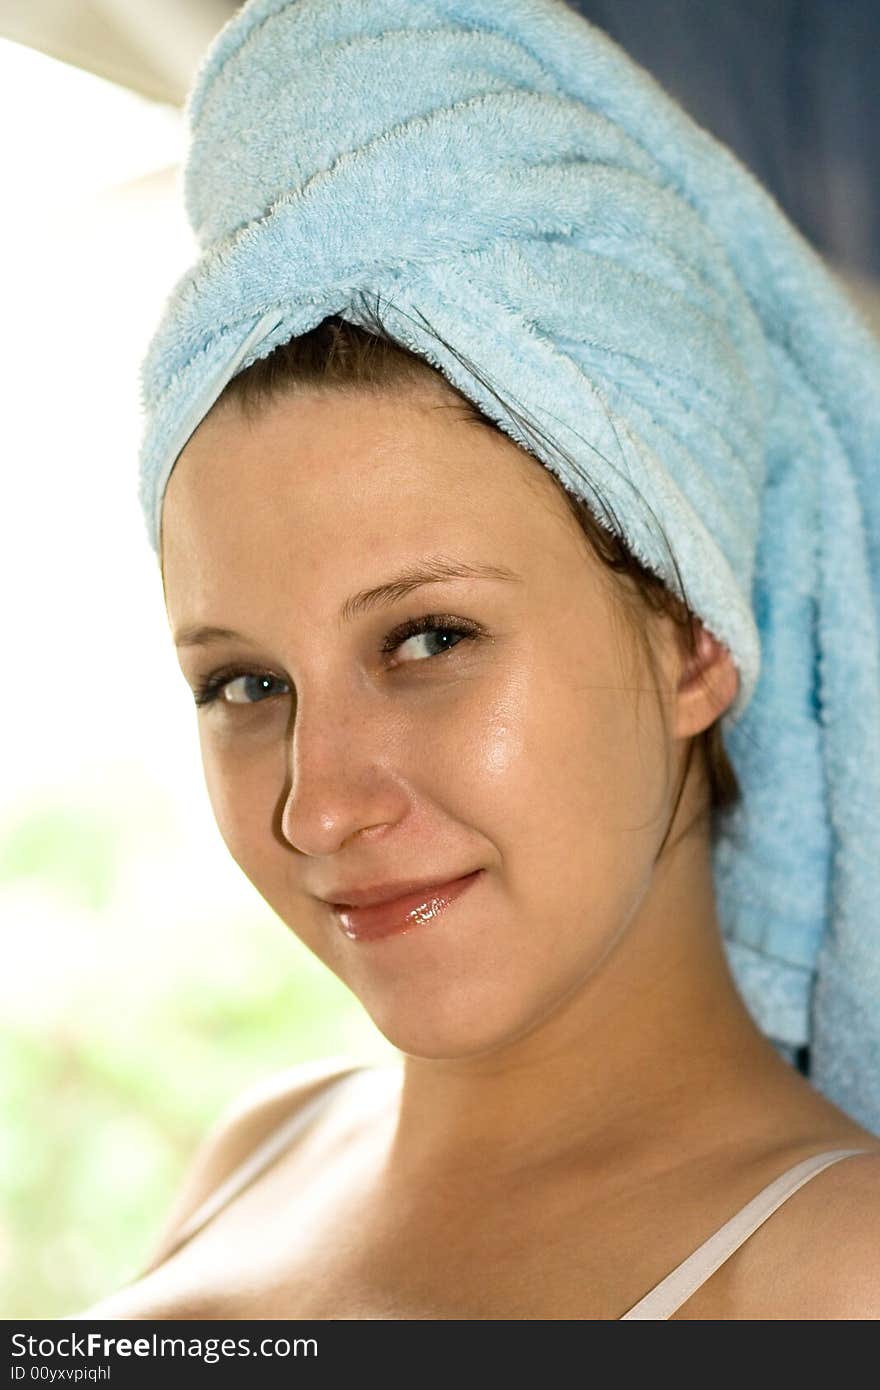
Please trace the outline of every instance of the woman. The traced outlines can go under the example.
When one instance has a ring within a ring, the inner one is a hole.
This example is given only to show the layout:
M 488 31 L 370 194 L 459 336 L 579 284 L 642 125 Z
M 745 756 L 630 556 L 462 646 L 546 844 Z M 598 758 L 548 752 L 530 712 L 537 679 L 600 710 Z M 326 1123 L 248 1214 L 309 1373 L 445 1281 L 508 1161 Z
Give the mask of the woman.
M 500 18 L 481 0 L 321 7 L 252 0 L 217 40 L 193 96 L 188 206 L 205 248 L 198 272 L 179 286 L 147 368 L 148 434 L 142 488 L 181 669 L 196 698 L 205 777 L 218 826 L 235 860 L 290 929 L 351 989 L 401 1058 L 395 1067 L 358 1069 L 331 1058 L 272 1078 L 240 1097 L 206 1140 L 146 1273 L 82 1317 L 505 1318 L 871 1318 L 880 1316 L 880 1140 L 872 1127 L 800 1074 L 780 1029 L 760 1027 L 733 974 L 721 927 L 719 845 L 739 865 L 752 860 L 729 833 L 729 816 L 799 758 L 800 692 L 784 685 L 786 632 L 764 626 L 760 688 L 737 558 L 769 556 L 776 537 L 752 505 L 785 457 L 817 461 L 801 489 L 833 467 L 800 439 L 799 379 L 764 331 L 770 314 L 747 273 L 696 225 L 697 194 L 683 199 L 623 127 L 642 98 L 658 145 L 670 135 L 692 182 L 721 158 L 614 47 L 560 4 L 518 0 Z M 784 692 L 781 750 L 764 745 L 762 782 L 741 786 L 721 736 L 766 687 Z M 574 339 L 561 320 L 580 311 L 563 283 L 574 225 L 563 205 L 571 190 L 591 212 L 590 330 Z M 316 116 L 296 86 L 297 138 L 269 168 L 262 100 L 289 134 L 284 54 L 335 100 Z M 617 101 L 603 118 L 559 92 L 571 51 Z M 381 253 L 390 302 L 385 324 L 358 309 L 362 262 Z M 627 491 L 612 494 L 615 459 L 660 518 L 672 561 L 664 566 Z M 447 248 L 446 295 L 460 294 L 457 341 L 430 327 L 450 300 L 429 297 L 439 237 Z M 300 297 L 298 326 L 249 291 L 268 268 Z M 760 205 L 738 230 L 752 263 L 779 216 Z M 410 200 L 402 239 L 377 217 L 401 189 Z M 786 830 L 818 857 L 806 800 Z M 542 440 L 532 423 L 541 406 L 558 408 L 559 436 Z M 372 64 L 403 76 L 382 98 L 366 79 Z M 521 379 L 507 353 L 505 317 L 529 364 Z M 788 594 L 799 574 L 774 572 L 759 594 Z M 407 316 L 409 274 L 434 314 Z M 413 107 L 400 137 L 403 96 L 436 104 L 437 120 Z M 498 215 L 501 241 L 461 243 Z M 558 439 L 587 442 L 567 475 Z M 494 360 L 491 377 L 464 356 L 474 343 Z M 790 880 L 791 926 L 810 886 Z M 746 520 L 712 500 L 742 492 Z M 561 223 L 527 241 L 538 210 Z M 708 201 L 724 221 L 723 190 L 707 177 Z M 327 134 L 327 120 L 348 131 L 348 155 Z M 281 168 L 299 180 L 289 198 L 277 192 Z M 821 312 L 823 285 L 795 288 Z M 731 197 L 757 198 L 738 170 Z M 539 99 L 517 123 L 529 82 Z M 492 54 L 473 92 L 476 55 Z

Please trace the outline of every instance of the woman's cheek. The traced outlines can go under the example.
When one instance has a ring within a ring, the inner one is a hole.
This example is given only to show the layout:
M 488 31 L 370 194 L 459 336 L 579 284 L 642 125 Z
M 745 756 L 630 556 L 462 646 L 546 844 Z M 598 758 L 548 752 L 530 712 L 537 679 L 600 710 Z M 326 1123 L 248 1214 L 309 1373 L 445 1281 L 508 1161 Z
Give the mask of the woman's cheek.
M 467 822 L 469 808 L 490 804 L 496 795 L 507 795 L 520 775 L 525 740 L 520 707 L 509 690 L 500 690 L 483 685 L 471 688 L 472 699 L 458 701 L 455 709 L 443 717 L 412 728 L 408 746 L 400 749 L 400 764 L 410 786 L 421 789 L 425 796 Z
M 284 763 L 283 749 L 276 739 L 274 747 L 231 734 L 200 728 L 200 743 L 205 782 L 214 817 L 224 842 L 235 860 L 252 880 L 255 865 L 284 851 L 275 837 L 273 828 L 284 787 Z

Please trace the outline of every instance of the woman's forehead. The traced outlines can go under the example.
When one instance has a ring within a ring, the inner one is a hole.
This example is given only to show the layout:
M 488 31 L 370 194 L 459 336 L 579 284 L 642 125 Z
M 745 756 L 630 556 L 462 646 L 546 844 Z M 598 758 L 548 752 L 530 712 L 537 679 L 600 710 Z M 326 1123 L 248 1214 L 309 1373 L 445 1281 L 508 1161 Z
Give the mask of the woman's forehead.
M 293 536 L 300 542 L 318 530 L 341 543 L 346 535 L 376 544 L 383 530 L 415 534 L 439 527 L 450 537 L 470 522 L 485 531 L 488 520 L 509 544 L 514 529 L 528 533 L 549 512 L 565 518 L 568 509 L 548 470 L 500 432 L 478 428 L 440 392 L 386 394 L 306 391 L 275 400 L 255 419 L 228 407 L 207 417 L 181 453 L 167 487 L 163 512 L 163 562 L 166 548 L 185 548 L 238 534 L 245 546 L 258 536 L 267 544 L 289 545 Z
M 453 411 L 435 411 L 405 398 L 356 398 L 340 393 L 335 401 L 315 396 L 280 402 L 262 418 L 248 423 L 237 411 L 215 417 L 183 453 L 167 490 L 163 528 L 163 574 L 166 604 L 174 631 L 213 624 L 235 626 L 228 614 L 255 604 L 301 606 L 302 612 L 336 614 L 353 595 L 380 587 L 406 594 L 408 576 L 433 570 L 437 581 L 454 577 L 488 580 L 516 577 L 533 601 L 584 561 L 583 538 L 555 482 L 541 465 L 504 436 L 474 427 Z

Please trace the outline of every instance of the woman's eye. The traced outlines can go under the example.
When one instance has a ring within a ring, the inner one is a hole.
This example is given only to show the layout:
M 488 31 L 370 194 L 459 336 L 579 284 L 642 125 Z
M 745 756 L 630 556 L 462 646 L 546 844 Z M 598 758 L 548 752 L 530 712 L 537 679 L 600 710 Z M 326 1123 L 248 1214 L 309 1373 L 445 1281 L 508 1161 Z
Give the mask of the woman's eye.
M 197 706 L 207 705 L 217 701 L 223 704 L 252 705 L 275 693 L 270 686 L 286 684 L 266 673 L 226 672 L 210 678 L 201 684 L 195 692 L 195 702 Z
M 475 640 L 482 634 L 477 625 L 457 619 L 453 620 L 437 615 L 430 615 L 403 623 L 387 635 L 381 649 L 383 654 L 395 654 L 395 664 L 411 664 L 442 656 L 451 651 L 463 641 Z M 202 707 L 217 703 L 224 706 L 246 707 L 261 703 L 278 693 L 290 693 L 286 683 L 266 672 L 250 672 L 228 669 L 214 674 L 199 683 L 193 692 L 196 705 Z
M 446 621 L 433 615 L 405 623 L 388 635 L 382 649 L 384 653 L 395 653 L 397 659 L 407 663 L 440 656 L 456 647 L 462 640 L 473 639 L 477 631 L 475 625 Z
M 284 683 L 267 674 L 244 673 L 224 683 L 224 689 L 225 697 L 229 703 L 238 703 L 247 704 L 259 702 L 263 698 L 272 693 L 271 686 Z

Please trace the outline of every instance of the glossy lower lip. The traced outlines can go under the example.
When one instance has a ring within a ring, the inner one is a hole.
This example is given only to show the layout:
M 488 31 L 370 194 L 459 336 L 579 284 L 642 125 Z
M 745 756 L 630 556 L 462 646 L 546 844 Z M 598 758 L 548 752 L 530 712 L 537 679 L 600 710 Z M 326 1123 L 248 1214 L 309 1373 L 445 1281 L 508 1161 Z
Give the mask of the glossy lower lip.
M 421 890 L 392 901 L 367 907 L 333 907 L 334 914 L 344 933 L 351 939 L 361 941 L 377 940 L 390 935 L 409 931 L 434 920 L 454 901 L 464 893 L 484 870 L 480 869 L 453 881 Z

